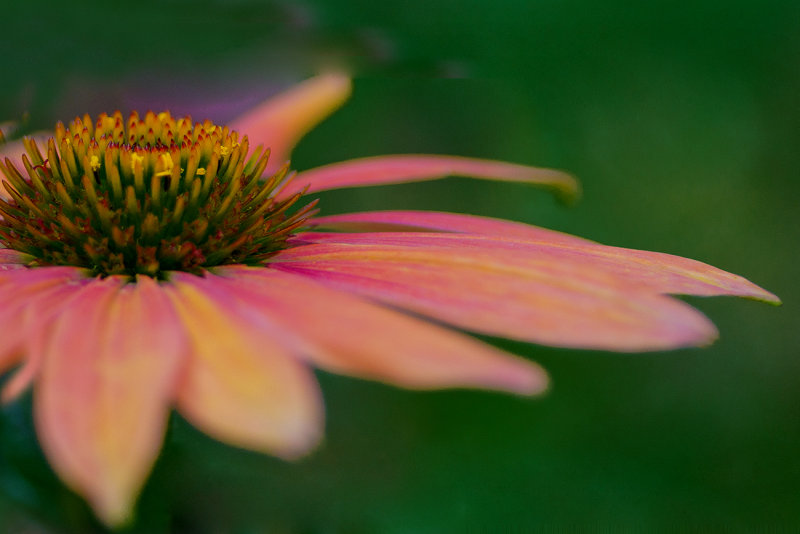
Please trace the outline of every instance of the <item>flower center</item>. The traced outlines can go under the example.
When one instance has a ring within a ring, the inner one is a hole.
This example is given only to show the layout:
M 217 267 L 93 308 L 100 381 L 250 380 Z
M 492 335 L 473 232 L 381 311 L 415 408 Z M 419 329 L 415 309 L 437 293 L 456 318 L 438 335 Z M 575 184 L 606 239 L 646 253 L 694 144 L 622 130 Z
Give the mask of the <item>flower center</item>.
M 30 256 L 29 266 L 68 265 L 89 268 L 95 275 L 140 274 L 161 278 L 166 271 L 177 270 L 199 273 L 208 267 L 232 263 L 259 264 L 277 251 L 287 247 L 287 240 L 314 212 L 314 201 L 289 215 L 288 210 L 302 194 L 279 198 L 279 192 L 290 178 L 288 164 L 269 179 L 260 180 L 270 154 L 259 145 L 248 159 L 249 139 L 209 121 L 193 124 L 190 118 L 173 119 L 169 113 L 148 113 L 142 118 L 133 112 L 126 122 L 118 111 L 112 117 L 102 113 L 94 124 L 88 115 L 76 119 L 67 128 L 59 122 L 43 156 L 33 139 L 25 139 L 26 155 L 21 156 L 24 169 L 17 169 L 8 159 L 0 165 L 9 199 L 0 199 L 0 243 Z

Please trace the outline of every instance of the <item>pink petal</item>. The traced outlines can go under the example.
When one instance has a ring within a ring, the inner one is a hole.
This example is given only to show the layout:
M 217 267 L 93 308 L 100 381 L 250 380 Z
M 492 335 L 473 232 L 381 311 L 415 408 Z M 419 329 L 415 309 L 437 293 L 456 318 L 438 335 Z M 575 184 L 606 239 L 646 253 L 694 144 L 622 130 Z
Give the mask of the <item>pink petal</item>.
M 228 279 L 222 284 L 225 292 L 244 303 L 246 312 L 239 314 L 253 321 L 253 328 L 261 329 L 270 324 L 307 341 L 303 351 L 317 366 L 329 371 L 383 381 L 410 388 L 472 387 L 502 390 L 523 394 L 541 393 L 547 386 L 547 376 L 539 366 L 462 335 L 344 293 L 331 290 L 304 277 L 265 268 L 227 267 L 217 271 Z
M 88 282 L 80 270 L 67 267 L 51 267 L 53 268 L 23 269 L 11 271 L 0 271 L 0 301 L 4 302 L 0 309 L 0 375 L 27 356 L 26 368 L 30 359 L 29 344 L 37 340 L 41 330 L 47 328 L 51 320 L 72 292 L 79 290 L 82 284 Z M 12 389 L 25 388 L 27 380 L 17 384 L 22 379 L 15 376 L 3 388 L 2 401 L 6 402 L 16 396 L 6 392 Z
M 590 244 L 594 242 L 579 237 L 526 224 L 493 218 L 442 212 L 410 211 L 376 211 L 326 216 L 312 218 L 311 223 L 317 228 L 348 232 L 410 232 L 433 231 L 486 235 L 522 240 L 539 241 L 550 243 L 571 243 Z
M 683 302 L 656 294 L 639 284 L 589 263 L 523 255 L 524 249 L 510 250 L 487 246 L 453 246 L 334 243 L 328 243 L 291 248 L 273 257 L 272 267 L 312 277 L 329 286 L 366 296 L 473 331 L 555 346 L 622 351 L 662 350 L 711 343 L 716 337 L 716 329 L 705 316 Z M 351 240 L 353 234 L 343 234 L 342 240 Z
M 727 295 L 744 297 L 779 304 L 778 297 L 741 277 L 695 260 L 662 253 L 606 246 L 543 229 L 522 224 L 488 219 L 485 232 L 475 232 L 486 235 L 387 232 L 383 233 L 340 234 L 309 233 L 299 236 L 304 241 L 373 244 L 397 244 L 407 246 L 422 245 L 460 249 L 504 251 L 512 256 L 507 261 L 519 263 L 548 261 L 560 265 L 580 264 L 603 270 L 624 278 L 631 284 L 640 284 L 659 293 L 707 296 Z M 442 220 L 434 213 L 430 218 L 434 224 L 448 230 L 458 231 L 460 218 L 470 230 L 480 230 L 481 218 L 463 215 L 447 214 Z M 349 222 L 346 216 L 335 216 L 334 225 Z M 506 223 L 510 231 L 504 236 L 501 232 Z M 367 224 L 358 220 L 355 224 Z M 423 214 L 424 221 L 428 214 Z
M 14 329 L 7 337 L 8 343 L 15 343 L 19 351 L 24 351 L 24 363 L 3 386 L 0 392 L 0 399 L 4 404 L 13 401 L 28 388 L 40 372 L 46 347 L 45 343 L 53 321 L 63 310 L 68 308 L 72 302 L 91 281 L 86 280 L 81 284 L 65 284 L 38 290 L 25 305 L 17 309 L 17 318 L 13 321 L 3 321 L 3 328 Z
M 282 166 L 289 157 L 291 151 L 302 136 L 344 103 L 351 93 L 351 84 L 349 78 L 340 74 L 326 74 L 308 80 L 267 101 L 230 123 L 230 128 L 248 136 L 251 146 L 263 145 L 270 148 L 271 153 L 266 173 L 272 173 Z
M 52 283 L 70 283 L 85 280 L 87 271 L 81 268 L 66 266 L 54 266 L 48 267 L 27 268 L 22 270 L 4 271 L 0 270 L 0 287 L 7 286 L 16 286 L 20 284 L 35 283 L 50 281 Z
M 424 181 L 452 176 L 459 176 L 517 182 L 548 187 L 566 199 L 572 199 L 579 194 L 579 185 L 573 177 L 560 171 L 495 161 L 452 156 L 424 155 L 393 155 L 356 159 L 328 165 L 298 173 L 283 191 L 281 195 L 291 195 L 308 187 L 308 192 L 342 188 Z
M 12 270 L 22 268 L 24 265 L 24 258 L 23 254 L 15 250 L 3 248 L 0 248 L 0 271 L 7 270 Z M 2 184 L 0 184 L 0 197 L 2 194 Z
M 309 451 L 321 438 L 323 415 L 320 393 L 312 373 L 302 364 L 294 359 L 270 332 L 255 331 L 247 324 L 236 320 L 233 300 L 214 290 L 215 280 L 211 278 L 202 284 L 192 275 L 173 273 L 170 293 L 192 342 L 192 356 L 178 398 L 178 408 L 194 425 L 215 438 L 239 446 L 292 459 Z
M 134 501 L 155 461 L 161 446 L 171 403 L 184 359 L 186 344 L 183 332 L 169 301 L 157 283 L 146 277 L 125 286 L 122 278 L 110 277 L 102 281 L 95 281 L 73 301 L 55 322 L 46 347 L 40 382 L 35 390 L 35 415 L 42 445 L 52 465 L 64 481 L 89 501 L 100 519 L 110 526 L 118 526 L 130 518 Z

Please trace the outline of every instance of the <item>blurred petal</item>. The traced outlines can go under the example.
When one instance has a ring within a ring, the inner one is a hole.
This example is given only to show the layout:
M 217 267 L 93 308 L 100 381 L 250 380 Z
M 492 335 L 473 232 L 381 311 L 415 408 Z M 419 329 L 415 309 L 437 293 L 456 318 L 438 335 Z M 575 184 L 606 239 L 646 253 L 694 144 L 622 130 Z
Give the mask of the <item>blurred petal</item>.
M 579 193 L 579 185 L 573 177 L 561 171 L 495 161 L 453 156 L 423 155 L 391 155 L 356 159 L 328 165 L 298 173 L 281 194 L 288 195 L 301 191 L 307 186 L 310 193 L 325 190 L 352 187 L 392 184 L 431 180 L 451 176 L 458 176 L 516 182 L 547 187 L 566 200 L 573 200 Z
M 284 164 L 297 142 L 310 130 L 344 103 L 351 93 L 351 83 L 349 78 L 341 74 L 326 74 L 308 80 L 268 100 L 259 106 L 233 121 L 230 125 L 231 129 L 248 136 L 251 146 L 263 145 L 270 148 L 271 153 L 266 173 L 273 173 Z
M 313 277 L 326 285 L 366 296 L 478 332 L 556 346 L 622 351 L 661 350 L 708 344 L 716 338 L 716 329 L 705 316 L 683 302 L 657 294 L 616 274 L 595 267 L 592 263 L 568 261 L 554 262 L 548 257 L 522 256 L 519 251 L 477 246 L 436 246 L 422 241 L 416 245 L 333 243 L 301 246 L 284 251 L 273 258 L 272 267 Z M 342 240 L 349 240 L 355 234 L 342 234 Z
M 91 281 L 86 279 L 83 284 L 67 284 L 54 286 L 37 290 L 23 307 L 18 308 L 16 320 L 7 324 L 3 323 L 3 327 L 15 329 L 5 338 L 11 343 L 15 342 L 24 352 L 24 363 L 3 386 L 0 392 L 0 400 L 4 403 L 11 402 L 27 389 L 39 374 L 44 357 L 46 340 L 54 318 L 71 303 Z
M 423 212 L 421 219 L 429 221 L 438 228 L 458 232 L 461 221 L 473 233 L 486 235 L 387 232 L 383 233 L 337 234 L 311 233 L 300 235 L 301 240 L 316 242 L 398 244 L 407 246 L 422 245 L 460 249 L 505 251 L 513 256 L 509 261 L 520 262 L 548 260 L 559 265 L 575 263 L 610 272 L 622 277 L 631 284 L 640 284 L 662 294 L 676 294 L 706 296 L 726 295 L 744 297 L 779 304 L 779 298 L 742 277 L 694 260 L 669 254 L 607 246 L 583 240 L 568 235 L 518 223 L 488 219 L 485 229 L 481 231 L 482 218 L 464 215 L 448 214 L 443 218 Z M 348 215 L 334 216 L 333 226 L 348 222 Z M 368 224 L 356 217 L 355 224 Z M 413 220 L 413 214 L 400 213 Z M 508 232 L 502 231 L 508 225 Z
M 65 482 L 87 498 L 97 514 L 107 525 L 116 526 L 130 519 L 133 504 L 159 452 L 186 345 L 183 333 L 168 300 L 154 281 L 142 278 L 135 284 L 124 285 L 122 278 L 109 277 L 102 281 L 96 281 L 77 297 L 55 322 L 50 339 L 46 346 L 41 378 L 35 390 L 35 415 L 43 447 L 51 463 Z
M 0 248 L 0 271 L 16 269 L 23 267 L 24 260 L 23 258 L 23 254 L 15 250 L 10 249 Z M 2 193 L 2 184 L 0 184 L 0 193 Z
M 52 284 L 61 283 L 72 283 L 87 279 L 86 275 L 86 271 L 80 268 L 67 266 L 53 266 L 49 267 L 39 267 L 30 269 L 6 271 L 0 270 L 0 288 L 29 284 L 48 283 Z M 13 298 L 14 291 L 8 295 Z M 0 249 L 5 252 L 8 249 Z M 9 253 L 9 257 L 13 257 Z
M 311 344 L 304 351 L 317 366 L 332 372 L 379 380 L 410 388 L 472 387 L 503 390 L 524 394 L 541 393 L 547 386 L 547 374 L 536 364 L 509 354 L 468 337 L 353 296 L 329 289 L 304 277 L 271 269 L 237 267 L 218 268 L 219 273 L 228 279 L 224 281 L 224 291 L 250 306 L 249 317 L 257 317 L 262 323 L 253 323 L 253 328 L 261 328 L 264 322 L 278 325 L 282 329 L 303 337 Z
M 178 408 L 194 425 L 215 438 L 239 446 L 288 458 L 293 458 L 308 452 L 321 438 L 323 415 L 320 393 L 312 373 L 304 365 L 297 361 L 267 332 L 253 331 L 248 324 L 235 321 L 231 298 L 200 288 L 192 274 L 172 273 L 171 295 L 193 345 L 187 373 L 178 396 Z
M 0 301 L 4 302 L 0 309 L 0 375 L 25 358 L 27 367 L 32 358 L 31 351 L 25 348 L 31 343 L 39 340 L 41 330 L 48 328 L 52 318 L 68 300 L 68 296 L 79 289 L 83 283 L 89 283 L 80 270 L 67 267 L 51 267 L 53 268 L 23 269 L 11 271 L 0 271 Z M 11 384 L 20 380 L 16 376 L 4 385 L 2 397 L 4 403 L 14 397 L 5 391 L 27 385 L 27 381 L 15 387 Z

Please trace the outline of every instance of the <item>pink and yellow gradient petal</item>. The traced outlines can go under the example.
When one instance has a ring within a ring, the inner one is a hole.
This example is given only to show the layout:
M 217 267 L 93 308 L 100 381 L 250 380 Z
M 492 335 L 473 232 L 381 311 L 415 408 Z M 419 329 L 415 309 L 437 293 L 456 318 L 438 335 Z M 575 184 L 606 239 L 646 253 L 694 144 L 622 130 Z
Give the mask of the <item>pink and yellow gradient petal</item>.
M 67 303 L 70 295 L 78 290 L 87 282 L 80 270 L 67 267 L 55 267 L 30 271 L 28 269 L 0 270 L 0 299 L 4 303 L 0 310 L 0 374 L 22 361 L 28 366 L 28 361 L 32 359 L 28 349 L 29 344 L 40 337 L 40 330 L 48 328 L 50 321 L 61 305 Z M 20 380 L 15 376 L 4 386 L 3 401 L 8 402 L 15 396 L 8 393 L 9 388 L 13 389 L 17 387 L 11 385 Z
M 453 176 L 458 176 L 517 182 L 541 186 L 551 189 L 565 200 L 574 200 L 580 193 L 579 183 L 571 176 L 561 171 L 496 161 L 454 156 L 405 154 L 362 158 L 336 163 L 301 172 L 281 192 L 282 199 L 305 190 L 310 193 L 331 189 L 424 181 Z M 264 174 L 274 173 L 285 163 L 297 142 L 311 129 L 344 103 L 350 95 L 352 87 L 349 77 L 339 73 L 331 73 L 310 79 L 268 100 L 231 122 L 231 128 L 246 134 L 252 146 L 262 145 L 270 148 L 271 155 Z
M 344 103 L 351 93 L 351 80 L 346 76 L 335 72 L 310 79 L 266 101 L 230 123 L 230 127 L 248 136 L 251 146 L 263 145 L 270 148 L 271 155 L 265 173 L 273 173 L 285 163 L 297 142 L 310 130 Z
M 592 241 L 565 233 L 512 221 L 494 218 L 446 212 L 399 210 L 350 213 L 315 217 L 310 222 L 314 230 L 330 230 L 342 232 L 445 232 L 486 235 L 539 242 L 558 243 L 592 244 Z
M 99 517 L 108 524 L 120 525 L 130 518 L 134 501 L 160 450 L 173 395 L 186 354 L 187 345 L 170 304 L 154 281 L 147 279 L 128 285 L 122 277 L 109 277 L 103 280 L 92 281 L 55 320 L 45 345 L 41 372 L 34 394 L 36 424 L 44 450 L 54 468 L 65 482 L 88 500 Z
M 199 429 L 221 441 L 286 458 L 295 458 L 305 454 L 321 440 L 324 418 L 320 391 L 313 374 L 304 364 L 296 360 L 270 331 L 252 329 L 248 323 L 236 320 L 235 304 L 230 297 L 214 289 L 213 285 L 198 286 L 193 275 L 174 273 L 167 290 L 190 337 L 191 353 L 186 374 L 177 394 L 177 409 Z
M 445 247 L 422 243 L 415 245 L 383 244 L 379 236 L 374 243 L 330 242 L 301 246 L 285 251 L 272 259 L 274 268 L 310 277 L 330 287 L 368 297 L 476 332 L 554 346 L 621 351 L 663 350 L 708 344 L 716 338 L 717 330 L 704 315 L 685 303 L 655 293 L 644 286 L 630 283 L 622 277 L 580 262 L 555 263 L 546 258 L 520 258 L 516 252 L 491 248 Z
M 425 181 L 453 176 L 459 176 L 521 183 L 549 188 L 566 200 L 572 200 L 579 195 L 580 189 L 577 181 L 570 175 L 561 171 L 496 161 L 453 156 L 407 154 L 409 155 L 390 155 L 357 159 L 331 164 L 298 173 L 294 179 L 281 194 L 287 196 L 305 189 L 310 193 L 333 189 Z
M 461 387 L 500 390 L 527 395 L 542 393 L 547 385 L 547 375 L 539 366 L 463 335 L 354 296 L 327 288 L 305 277 L 273 269 L 259 269 L 239 266 L 215 269 L 223 279 L 193 280 L 197 285 L 222 285 L 225 292 L 243 302 L 242 319 L 251 318 L 253 329 L 263 329 L 265 324 L 271 324 L 308 341 L 302 355 L 316 366 L 332 372 L 382 381 L 404 387 L 418 389 Z
M 0 393 L 0 401 L 7 403 L 13 401 L 30 386 L 39 374 L 44 358 L 45 344 L 53 321 L 61 311 L 67 308 L 71 303 L 92 281 L 82 280 L 71 284 L 52 286 L 46 289 L 39 289 L 26 306 L 15 310 L 18 315 L 17 320 L 20 321 L 17 330 L 8 337 L 12 340 L 16 339 L 19 347 L 24 346 L 25 357 L 21 365 L 4 385 Z
M 465 215 L 418 212 L 400 212 L 397 221 L 402 223 L 394 227 L 410 228 L 416 220 L 416 229 L 432 230 L 424 233 L 414 232 L 310 233 L 301 235 L 301 239 L 320 243 L 325 242 L 414 246 L 423 245 L 442 247 L 457 250 L 491 250 L 510 254 L 508 261 L 525 264 L 531 261 L 539 262 L 546 260 L 552 265 L 568 266 L 572 264 L 584 265 L 616 275 L 632 285 L 641 285 L 661 294 L 708 296 L 732 295 L 780 305 L 778 297 L 744 278 L 695 260 L 669 254 L 602 245 L 556 232 L 523 224 L 489 219 L 482 225 L 483 218 Z M 353 224 L 358 228 L 368 230 L 370 225 L 376 224 L 381 227 L 391 223 L 394 212 L 353 214 L 352 221 L 349 214 L 322 218 L 321 225 L 334 229 L 346 229 Z M 449 234 L 437 233 L 436 229 L 453 232 Z

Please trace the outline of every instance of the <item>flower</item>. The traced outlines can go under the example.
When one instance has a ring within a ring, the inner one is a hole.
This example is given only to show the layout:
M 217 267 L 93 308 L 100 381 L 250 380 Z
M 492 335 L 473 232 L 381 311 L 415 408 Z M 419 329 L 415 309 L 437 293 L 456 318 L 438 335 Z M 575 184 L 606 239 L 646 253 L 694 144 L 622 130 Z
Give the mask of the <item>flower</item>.
M 548 376 L 534 363 L 485 344 L 448 327 L 554 346 L 621 351 L 663 350 L 711 343 L 718 333 L 706 316 L 669 294 L 734 295 L 778 303 L 775 296 L 744 279 L 696 261 L 665 254 L 605 246 L 576 237 L 515 222 L 449 213 L 394 211 L 318 216 L 315 202 L 296 207 L 305 195 L 328 189 L 412 181 L 459 175 L 544 185 L 565 196 L 577 193 L 577 182 L 562 172 L 506 163 L 448 156 L 406 155 L 358 159 L 291 174 L 285 161 L 298 138 L 348 98 L 350 80 L 336 74 L 316 77 L 263 104 L 227 128 L 170 117 L 169 113 L 77 119 L 67 127 L 59 125 L 43 152 L 35 140 L 24 140 L 26 155 L 6 148 L 4 198 L 0 203 L 0 296 L 0 373 L 18 368 L 2 388 L 2 400 L 8 403 L 33 384 L 34 420 L 44 452 L 63 482 L 87 499 L 100 519 L 110 526 L 124 523 L 160 449 L 170 408 L 174 408 L 205 433 L 230 444 L 294 459 L 314 448 L 322 434 L 323 406 L 311 367 L 412 388 L 474 387 L 531 395 L 545 391 Z

